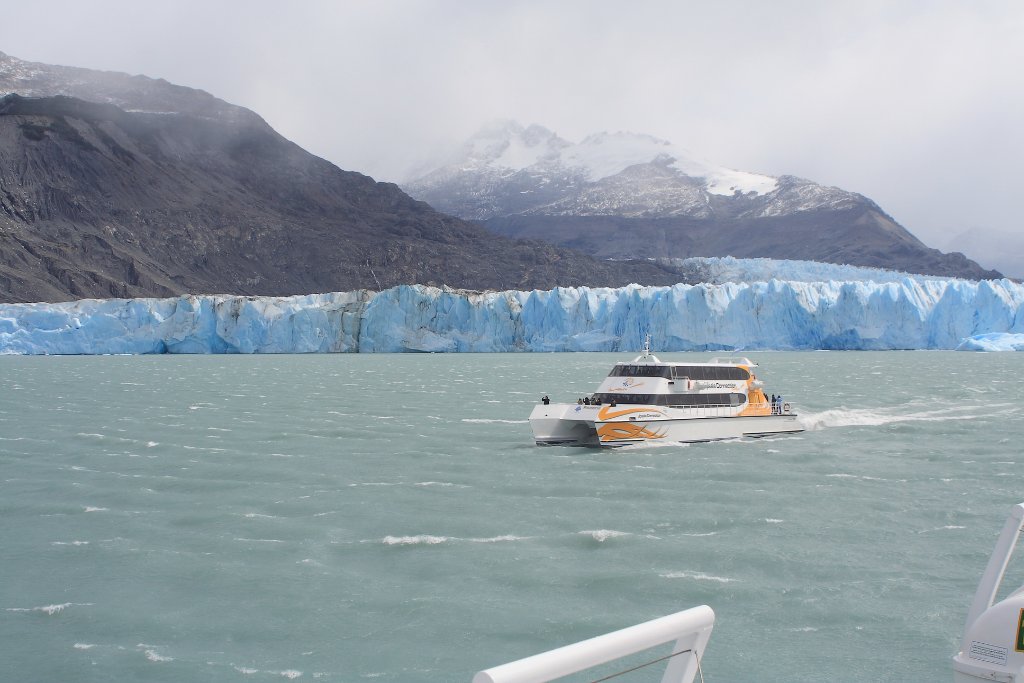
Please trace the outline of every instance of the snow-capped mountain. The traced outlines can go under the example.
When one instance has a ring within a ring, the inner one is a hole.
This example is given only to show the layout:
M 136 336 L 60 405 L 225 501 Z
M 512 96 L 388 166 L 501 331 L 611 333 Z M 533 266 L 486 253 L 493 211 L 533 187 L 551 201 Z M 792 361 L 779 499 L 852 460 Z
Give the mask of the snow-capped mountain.
M 542 126 L 503 121 L 485 127 L 433 171 L 403 184 L 403 190 L 440 210 L 463 218 L 484 221 L 489 229 L 505 236 L 543 239 L 607 258 L 726 256 L 816 260 L 939 275 L 980 278 L 997 276 L 958 254 L 946 255 L 927 247 L 865 196 L 788 175 L 777 177 L 725 168 L 699 159 L 682 148 L 652 136 L 625 132 L 593 134 L 574 144 Z
M 464 217 L 481 220 L 516 214 L 543 215 L 657 217 L 772 216 L 790 212 L 849 207 L 869 200 L 859 195 L 788 176 L 780 178 L 725 168 L 697 159 L 686 150 L 653 136 L 623 132 L 593 134 L 574 144 L 539 125 L 524 127 L 514 121 L 502 121 L 487 126 L 465 143 L 461 150 L 441 167 L 404 185 L 408 192 L 445 211 Z

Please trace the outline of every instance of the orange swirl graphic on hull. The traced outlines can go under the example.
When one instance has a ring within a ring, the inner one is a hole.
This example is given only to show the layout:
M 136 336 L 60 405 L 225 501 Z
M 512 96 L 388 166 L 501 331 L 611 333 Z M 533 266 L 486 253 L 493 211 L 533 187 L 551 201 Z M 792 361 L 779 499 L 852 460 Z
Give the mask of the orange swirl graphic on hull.
M 633 439 L 659 439 L 665 437 L 665 433 L 651 430 L 646 427 L 642 424 L 626 423 L 608 423 L 598 427 L 597 433 L 601 441 L 605 442 L 609 441 Z

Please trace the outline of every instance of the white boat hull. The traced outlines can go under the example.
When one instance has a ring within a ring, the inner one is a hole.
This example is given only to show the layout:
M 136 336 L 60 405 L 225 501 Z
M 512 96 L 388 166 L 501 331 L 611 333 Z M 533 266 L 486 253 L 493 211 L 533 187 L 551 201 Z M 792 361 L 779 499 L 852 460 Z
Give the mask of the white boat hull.
M 716 413 L 712 411 L 678 411 L 662 408 L 640 409 L 633 407 L 618 409 L 608 406 L 594 406 L 570 404 L 543 404 L 535 407 L 529 418 L 537 445 L 570 445 L 612 447 L 640 443 L 700 442 L 801 432 L 803 428 L 795 414 L 743 415 Z

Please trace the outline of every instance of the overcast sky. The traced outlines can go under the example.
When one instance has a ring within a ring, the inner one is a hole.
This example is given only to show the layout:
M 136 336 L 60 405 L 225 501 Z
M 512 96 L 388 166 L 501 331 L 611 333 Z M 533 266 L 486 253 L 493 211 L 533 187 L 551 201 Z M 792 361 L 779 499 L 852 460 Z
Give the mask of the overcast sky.
M 694 2 L 517 1 L 273 2 L 50 0 L 43 2 L 0 0 L 0 51 L 27 60 L 143 74 L 202 89 L 256 111 L 285 136 L 343 168 L 398 182 L 409 167 L 464 140 L 487 121 L 503 118 L 544 125 L 573 142 L 592 132 L 627 130 L 660 136 L 715 164 L 774 175 L 793 174 L 867 195 L 928 245 L 946 249 L 955 236 L 972 229 L 1024 239 L 1019 186 L 1024 182 L 1024 1 L 1004 1 Z

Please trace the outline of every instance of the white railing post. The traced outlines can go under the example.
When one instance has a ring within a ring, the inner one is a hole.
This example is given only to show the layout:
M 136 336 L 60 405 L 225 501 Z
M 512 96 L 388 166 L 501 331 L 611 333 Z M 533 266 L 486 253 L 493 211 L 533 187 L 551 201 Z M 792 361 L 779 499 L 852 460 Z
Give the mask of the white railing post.
M 675 642 L 661 683 L 692 683 L 707 645 L 716 618 L 711 607 L 703 605 L 553 650 L 478 672 L 473 679 L 473 683 L 544 683 L 674 641 Z

